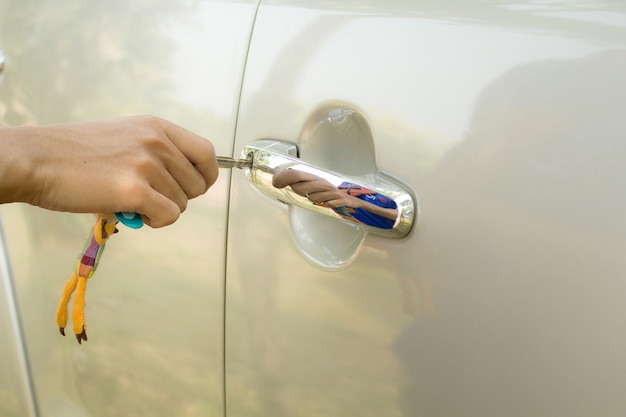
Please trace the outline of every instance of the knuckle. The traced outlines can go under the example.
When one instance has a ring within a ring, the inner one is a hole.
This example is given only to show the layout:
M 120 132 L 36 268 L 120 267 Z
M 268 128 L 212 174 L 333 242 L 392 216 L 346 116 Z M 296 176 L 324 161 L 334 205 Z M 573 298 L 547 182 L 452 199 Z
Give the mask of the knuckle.
M 150 217 L 146 218 L 146 224 L 153 228 L 159 228 L 167 226 L 172 224 L 176 222 L 180 216 L 181 213 L 176 205 L 172 203 L 173 204 L 164 204 L 159 210 L 157 215 Z
M 203 140 L 204 146 L 204 154 L 206 158 L 210 159 L 214 159 L 216 154 L 215 149 L 213 143 L 208 140 Z
M 176 222 L 180 216 L 181 212 L 173 209 L 174 210 L 169 210 L 165 213 L 163 213 L 163 217 L 162 218 L 160 223 L 159 221 L 160 226 L 167 226 L 172 224 Z
M 206 185 L 207 184 L 203 181 L 197 180 L 199 181 L 194 181 L 193 183 L 188 185 L 186 190 L 186 194 L 188 198 L 193 198 L 197 197 L 201 195 L 205 192 Z
M 119 197 L 119 200 L 124 202 L 124 206 L 130 207 L 134 209 L 138 208 L 145 196 L 145 185 L 138 181 L 132 177 L 126 177 L 119 181 L 116 187 L 116 192 Z
M 134 156 L 131 167 L 135 172 L 141 176 L 145 176 L 150 173 L 151 173 L 160 168 L 160 164 L 158 162 L 150 153 L 144 152 L 137 152 Z
M 148 152 L 155 153 L 159 153 L 162 151 L 167 149 L 167 143 L 165 135 L 160 133 L 160 131 L 156 130 L 149 130 L 141 139 L 141 143 L 143 148 Z
M 150 115 L 140 115 L 135 117 L 138 123 L 149 126 L 154 127 L 161 127 L 165 121 L 161 118 L 156 116 Z

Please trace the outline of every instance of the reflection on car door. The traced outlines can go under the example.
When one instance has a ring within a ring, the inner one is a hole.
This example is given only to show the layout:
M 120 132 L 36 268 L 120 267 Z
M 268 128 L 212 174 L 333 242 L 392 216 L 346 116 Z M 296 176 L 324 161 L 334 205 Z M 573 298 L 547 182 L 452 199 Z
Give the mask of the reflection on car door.
M 455 2 L 415 5 L 410 2 L 361 2 L 357 5 L 264 1 L 259 10 L 249 51 L 235 147 L 242 150 L 254 140 L 272 138 L 293 142 L 304 161 L 336 172 L 344 170 L 364 176 L 384 172 L 409 184 L 420 204 L 419 228 L 404 240 L 368 236 L 356 245 L 345 224 L 318 216 L 294 217 L 294 209 L 258 194 L 243 175 L 233 177 L 228 247 L 226 325 L 226 394 L 228 415 L 437 416 L 619 415 L 626 405 L 618 389 L 626 384 L 623 286 L 626 225 L 620 212 L 625 205 L 623 152 L 625 93 L 621 75 L 626 71 L 624 15 L 608 2 L 591 2 L 601 15 L 583 17 L 571 8 L 545 9 L 486 2 L 466 8 Z M 336 116 L 350 113 L 365 117 L 346 121 L 374 139 L 372 148 L 364 141 L 357 147 Z

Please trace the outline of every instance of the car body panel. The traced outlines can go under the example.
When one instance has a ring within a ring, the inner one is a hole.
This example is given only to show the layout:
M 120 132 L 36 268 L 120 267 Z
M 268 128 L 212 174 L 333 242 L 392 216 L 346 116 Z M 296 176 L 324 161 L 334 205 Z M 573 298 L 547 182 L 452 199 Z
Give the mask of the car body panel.
M 109 240 L 98 271 L 89 282 L 86 313 L 89 341 L 79 346 L 71 332 L 64 338 L 60 335 L 54 318 L 61 291 L 95 219 L 90 215 L 70 215 L 50 212 L 23 205 L 4 205 L 2 209 L 14 279 L 40 416 L 62 417 L 109 415 L 194 416 L 223 414 L 223 294 L 226 222 L 229 174 L 222 175 L 208 194 L 191 202 L 179 223 L 157 231 L 146 227 L 138 231 L 120 226 L 121 231 Z M 256 1 L 112 1 L 97 3 L 67 0 L 51 2 L 21 1 L 0 1 L 0 42 L 7 59 L 1 87 L 0 114 L 4 124 L 13 125 L 76 121 L 139 114 L 157 114 L 211 139 L 220 154 L 230 154 L 232 150 L 237 102 Z M 3 339 L 11 350 L 10 331 Z M 15 366 L 10 355 L 3 367 Z
M 321 248 L 331 248 L 337 236 L 313 231 L 332 229 L 320 219 L 294 223 L 291 208 L 256 194 L 244 176 L 234 176 L 229 231 L 226 315 L 226 385 L 228 415 L 439 416 L 619 415 L 626 405 L 621 389 L 626 382 L 624 279 L 625 221 L 620 213 L 626 204 L 624 155 L 625 119 L 626 21 L 623 5 L 599 1 L 571 4 L 429 2 L 306 2 L 262 1 L 248 56 L 235 149 L 261 138 L 277 138 L 298 144 L 302 160 L 323 167 L 350 170 L 359 163 L 399 178 L 414 190 L 420 205 L 419 228 L 407 239 L 396 241 L 368 236 L 355 255 L 340 271 L 323 270 L 300 254 L 303 240 Z M 374 138 L 375 151 L 356 149 L 346 153 L 340 132 L 331 130 L 317 136 L 319 147 L 307 141 L 310 117 L 325 108 L 361 111 Z
M 219 155 L 235 155 L 260 138 L 294 144 L 304 162 L 335 173 L 373 178 L 381 173 L 407 189 L 420 208 L 412 232 L 404 239 L 377 238 L 336 220 L 304 213 L 259 193 L 242 172 L 224 172 L 208 194 L 193 201 L 177 223 L 165 229 L 126 230 L 111 238 L 87 294 L 88 344 L 59 336 L 54 319 L 58 298 L 93 221 L 92 216 L 54 213 L 23 205 L 2 205 L 1 210 L 9 257 L 3 257 L 0 321 L 5 343 L 0 348 L 0 411 L 10 415 L 31 414 L 50 417 L 115 415 L 254 416 L 619 416 L 626 407 L 625 303 L 626 192 L 625 136 L 626 11 L 621 1 L 528 2 L 271 0 L 253 1 L 78 1 L 0 0 L 0 45 L 7 58 L 0 90 L 0 118 L 5 125 L 40 124 L 134 114 L 156 114 L 212 139 Z
M 2 338 L 3 342 L 0 346 L 0 393 L 0 415 L 9 417 L 14 416 L 26 416 L 30 417 L 35 415 L 35 404 L 25 348 L 19 314 L 15 299 L 15 293 L 10 266 L 7 253 L 2 224 L 0 223 L 0 327 L 2 331 Z

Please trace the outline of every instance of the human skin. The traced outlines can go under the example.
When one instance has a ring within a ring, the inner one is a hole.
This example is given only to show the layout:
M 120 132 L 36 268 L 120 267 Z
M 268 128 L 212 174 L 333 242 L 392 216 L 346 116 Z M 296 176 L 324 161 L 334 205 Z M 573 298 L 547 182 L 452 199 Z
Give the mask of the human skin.
M 210 141 L 166 120 L 151 116 L 134 116 L 95 121 L 34 126 L 0 127 L 0 203 L 24 202 L 50 210 L 81 213 L 137 212 L 142 215 L 147 225 L 157 228 L 174 223 L 187 206 L 188 200 L 205 193 L 218 177 L 218 168 L 213 145 Z
M 294 192 L 309 199 L 313 203 L 321 204 L 325 207 L 332 208 L 336 208 L 344 206 L 363 209 L 377 215 L 391 219 L 396 219 L 398 214 L 396 209 L 383 208 L 345 193 L 329 182 L 324 179 L 312 174 L 303 171 L 288 169 L 283 169 L 275 173 L 272 180 L 273 187 L 282 188 L 290 186 Z

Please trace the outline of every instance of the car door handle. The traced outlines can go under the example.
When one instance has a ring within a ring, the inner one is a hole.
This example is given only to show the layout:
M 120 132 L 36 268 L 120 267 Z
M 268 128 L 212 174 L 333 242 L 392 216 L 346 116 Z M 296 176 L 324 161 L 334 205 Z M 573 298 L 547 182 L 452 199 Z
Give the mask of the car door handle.
M 241 157 L 249 162 L 240 165 L 248 180 L 261 192 L 272 199 L 332 217 L 342 222 L 351 224 L 372 234 L 390 238 L 403 238 L 409 235 L 416 222 L 417 210 L 416 200 L 409 187 L 398 180 L 384 173 L 377 173 L 365 176 L 348 176 L 316 167 L 298 158 L 297 146 L 293 143 L 271 139 L 264 139 L 253 142 L 244 148 Z

